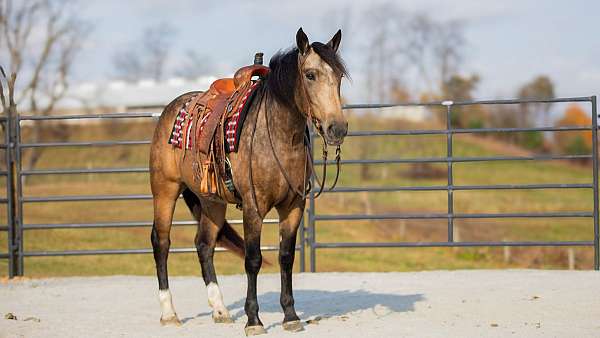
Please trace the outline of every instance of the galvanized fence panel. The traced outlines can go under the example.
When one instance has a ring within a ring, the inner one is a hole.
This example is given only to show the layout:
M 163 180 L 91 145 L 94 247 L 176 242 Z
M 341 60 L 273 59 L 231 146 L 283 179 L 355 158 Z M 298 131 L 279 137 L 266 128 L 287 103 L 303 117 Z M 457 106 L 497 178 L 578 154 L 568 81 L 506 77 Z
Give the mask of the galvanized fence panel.
M 67 121 L 90 119 L 99 119 L 104 120 L 129 118 L 154 119 L 158 118 L 160 114 L 148 112 L 123 113 L 48 116 L 19 116 L 16 125 L 17 141 L 16 146 L 17 178 L 16 183 L 18 211 L 15 216 L 14 227 L 19 239 L 23 237 L 23 231 L 53 229 L 125 228 L 136 227 L 152 227 L 152 221 L 106 222 L 84 223 L 63 223 L 29 224 L 24 222 L 23 206 L 28 203 L 82 202 L 89 201 L 120 201 L 151 200 L 153 196 L 146 194 L 94 195 L 30 196 L 23 195 L 23 177 L 30 176 L 65 175 L 92 174 L 110 174 L 149 173 L 149 168 L 143 167 L 99 168 L 73 169 L 59 168 L 26 170 L 22 168 L 22 155 L 24 149 L 35 148 L 80 147 L 101 147 L 147 145 L 151 144 L 150 140 L 100 141 L 78 142 L 48 142 L 28 143 L 21 141 L 21 121 L 34 121 L 38 122 L 62 120 Z M 24 275 L 24 257 L 31 257 L 105 255 L 128 254 L 143 254 L 152 253 L 152 248 L 118 249 L 98 249 L 47 251 L 24 251 L 23 240 L 19 240 L 16 244 L 15 264 L 18 269 L 9 275 Z M 170 253 L 184 253 L 197 252 L 195 247 L 182 247 L 180 248 L 171 248 Z M 173 221 L 173 226 L 196 226 L 197 222 L 192 220 Z M 304 247 L 298 245 L 297 249 L 301 251 L 300 267 L 304 270 Z M 261 250 L 270 251 L 279 250 L 274 246 L 263 246 Z M 265 219 L 264 224 L 278 223 L 277 219 Z M 241 224 L 242 220 L 230 220 L 229 224 Z M 216 248 L 216 252 L 223 252 L 224 248 Z
M 446 191 L 448 200 L 446 213 L 396 214 L 349 214 L 329 215 L 317 214 L 314 192 L 309 193 L 307 213 L 303 219 L 299 234 L 300 270 L 305 271 L 305 249 L 308 248 L 310 271 L 316 271 L 317 250 L 328 248 L 456 247 L 491 246 L 593 246 L 595 250 L 594 257 L 594 269 L 599 270 L 598 191 L 598 165 L 596 96 L 542 100 L 496 100 L 461 102 L 444 101 L 440 102 L 397 104 L 369 104 L 347 105 L 344 109 L 380 108 L 402 106 L 443 107 L 446 111 L 447 125 L 445 130 L 415 130 L 359 131 L 349 133 L 349 137 L 433 135 L 446 135 L 446 157 L 343 160 L 341 165 L 413 163 L 446 163 L 447 185 L 432 186 L 338 187 L 326 193 L 416 191 Z M 24 251 L 23 232 L 45 229 L 73 229 L 151 227 L 152 222 L 143 221 L 47 224 L 24 224 L 23 206 L 27 203 L 52 203 L 86 201 L 115 201 L 148 200 L 152 196 L 142 194 L 104 195 L 23 196 L 23 178 L 27 176 L 95 174 L 144 173 L 149 171 L 147 167 L 101 168 L 70 169 L 64 168 L 40 169 L 22 169 L 22 154 L 24 149 L 34 148 L 127 146 L 150 144 L 149 140 L 23 143 L 21 139 L 21 121 L 42 121 L 99 119 L 106 120 L 127 118 L 156 119 L 160 114 L 149 112 L 129 113 L 47 116 L 18 116 L 12 128 L 8 128 L 5 143 L 0 148 L 14 151 L 6 151 L 7 171 L 0 174 L 8 177 L 7 182 L 16 182 L 15 186 L 7 184 L 7 199 L 0 202 L 8 204 L 8 211 L 8 226 L 0 229 L 9 232 L 8 254 L 0 254 L 0 258 L 9 259 L 9 276 L 24 275 L 24 257 L 70 256 L 120 254 L 144 254 L 153 252 L 151 248 L 70 250 L 52 251 Z M 493 128 L 465 129 L 453 128 L 451 121 L 453 107 L 477 105 L 539 103 L 556 103 L 561 102 L 586 102 L 591 104 L 592 114 L 592 126 L 516 128 Z M 582 155 L 491 156 L 487 157 L 457 157 L 453 155 L 453 136 L 457 134 L 501 133 L 541 131 L 547 132 L 582 131 L 591 130 L 594 142 L 592 154 Z M 483 213 L 463 214 L 454 212 L 453 191 L 480 190 L 530 190 L 535 189 L 587 189 L 593 192 L 594 210 L 581 212 L 511 213 Z M 594 238 L 586 241 L 551 241 L 547 242 L 523 241 L 458 242 L 453 239 L 454 219 L 499 219 L 503 218 L 593 218 Z M 485 185 L 456 185 L 452 164 L 466 162 L 570 160 L 573 159 L 591 159 L 593 164 L 590 183 L 564 184 L 560 183 Z M 447 219 L 447 240 L 442 242 L 325 243 L 316 241 L 316 223 L 324 221 L 359 220 L 386 220 L 391 219 Z M 195 226 L 196 222 L 192 220 L 174 221 L 173 226 Z M 195 252 L 195 248 L 171 248 L 172 253 Z M 265 246 L 263 250 L 277 250 L 277 246 Z M 267 219 L 264 223 L 277 223 L 277 219 Z M 239 224 L 242 220 L 231 220 L 231 224 Z M 311 180 L 313 188 L 316 183 L 313 176 Z M 323 161 L 314 161 L 318 166 Z
M 410 130 L 366 131 L 350 132 L 347 137 L 386 136 L 446 135 L 446 157 L 425 158 L 371 159 L 347 160 L 341 162 L 346 165 L 367 164 L 446 163 L 447 184 L 439 186 L 338 187 L 327 193 L 344 192 L 385 192 L 408 191 L 447 191 L 447 213 L 432 213 L 410 214 L 405 213 L 385 214 L 318 214 L 311 194 L 308 208 L 309 232 L 308 241 L 310 257 L 310 272 L 316 271 L 317 249 L 336 248 L 385 248 L 408 247 L 493 247 L 520 246 L 524 247 L 557 246 L 594 246 L 594 269 L 600 269 L 598 210 L 598 174 L 597 123 L 598 117 L 596 103 L 596 96 L 534 100 L 494 100 L 455 102 L 445 101 L 425 103 L 387 104 L 363 104 L 347 105 L 345 109 L 369 109 L 402 106 L 407 107 L 416 106 L 439 107 L 445 108 L 447 125 L 445 130 Z M 592 131 L 592 154 L 580 155 L 491 156 L 483 157 L 457 157 L 453 155 L 453 135 L 462 134 L 528 132 L 534 131 L 554 132 L 575 131 Z M 549 126 L 529 128 L 500 128 L 458 129 L 452 126 L 452 108 L 458 106 L 489 105 L 508 105 L 532 103 L 567 103 L 576 102 L 589 103 L 591 107 L 591 124 L 587 126 L 567 126 L 559 127 Z M 455 177 L 453 170 L 453 163 L 478 162 L 576 160 L 592 160 L 591 182 L 583 184 L 516 184 L 494 185 L 454 185 Z M 594 239 L 582 241 L 507 241 L 455 242 L 454 237 L 454 219 L 511 219 L 514 218 L 593 218 Z M 589 189 L 593 196 L 593 210 L 582 212 L 545 212 L 535 213 L 531 212 L 511 213 L 454 213 L 454 192 L 463 190 L 532 190 L 534 189 Z M 316 241 L 316 225 L 318 221 L 399 220 L 447 220 L 447 241 L 433 242 L 341 242 L 329 243 Z M 319 165 L 324 162 L 316 161 Z

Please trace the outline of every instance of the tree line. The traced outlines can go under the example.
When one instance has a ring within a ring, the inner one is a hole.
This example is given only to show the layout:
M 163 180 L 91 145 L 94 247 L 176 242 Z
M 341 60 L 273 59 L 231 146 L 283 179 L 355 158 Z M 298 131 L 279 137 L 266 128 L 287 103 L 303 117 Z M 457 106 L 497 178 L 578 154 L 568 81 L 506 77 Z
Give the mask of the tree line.
M 479 74 L 464 72 L 468 43 L 465 33 L 466 22 L 437 19 L 425 13 L 406 11 L 395 2 L 372 5 L 366 12 L 354 13 L 349 6 L 324 14 L 326 25 L 344 26 L 346 35 L 356 37 L 345 41 L 359 44 L 365 67 L 365 85 L 370 99 L 381 102 L 425 101 L 447 99 L 457 101 L 472 100 L 482 79 Z M 71 86 L 75 62 L 79 57 L 83 44 L 91 34 L 93 27 L 80 16 L 82 3 L 68 0 L 0 0 L 0 61 L 11 78 L 13 73 L 17 79 L 13 84 L 16 105 L 35 115 L 47 115 L 54 111 L 57 103 L 64 98 Z M 169 70 L 170 47 L 178 31 L 167 22 L 145 27 L 138 37 L 134 36 L 127 46 L 114 52 L 112 59 L 114 77 L 128 81 L 136 81 L 143 78 L 161 79 L 170 74 L 191 78 L 209 74 L 215 68 L 211 58 L 192 49 L 183 51 L 186 56 L 177 68 Z M 529 127 L 552 124 L 552 106 L 548 104 L 524 104 L 509 106 L 456 108 L 451 122 L 455 128 L 505 127 Z M 582 151 L 591 146 L 591 136 L 584 134 L 574 137 L 545 137 L 543 133 L 530 132 L 526 133 L 506 133 L 495 137 L 527 148 L 546 151 L 554 147 Z M 515 90 L 515 96 L 524 99 L 555 97 L 555 85 L 548 76 L 541 74 Z M 69 136 L 61 125 L 54 124 L 37 124 L 32 129 L 32 142 L 40 142 L 42 131 L 50 133 L 59 140 L 66 140 Z M 585 123 L 585 113 L 572 106 L 558 123 Z M 33 148 L 25 166 L 32 168 L 40 157 L 39 148 Z M 445 114 L 435 114 L 444 123 Z
M 422 102 L 448 100 L 457 101 L 472 101 L 482 80 L 479 74 L 465 72 L 465 62 L 468 52 L 468 43 L 465 32 L 466 23 L 459 20 L 447 20 L 437 19 L 426 13 L 406 11 L 397 4 L 392 2 L 374 5 L 362 16 L 366 33 L 364 46 L 367 75 L 367 86 L 370 100 L 380 102 Z M 488 106 L 478 105 L 452 108 L 451 123 L 454 128 L 482 128 L 486 127 L 509 128 L 523 128 L 558 125 L 591 125 L 591 118 L 577 105 L 570 105 L 556 122 L 551 114 L 562 107 L 554 107 L 549 103 L 527 103 L 529 104 Z M 550 133 L 538 132 L 522 132 L 518 133 L 498 133 L 489 135 L 534 151 L 548 152 L 556 150 L 583 153 L 591 151 L 591 133 L 579 132 Z M 541 74 L 515 88 L 514 97 L 521 99 L 555 99 L 555 84 L 548 75 Z M 431 113 L 442 125 L 446 124 L 445 109 L 431 109 Z

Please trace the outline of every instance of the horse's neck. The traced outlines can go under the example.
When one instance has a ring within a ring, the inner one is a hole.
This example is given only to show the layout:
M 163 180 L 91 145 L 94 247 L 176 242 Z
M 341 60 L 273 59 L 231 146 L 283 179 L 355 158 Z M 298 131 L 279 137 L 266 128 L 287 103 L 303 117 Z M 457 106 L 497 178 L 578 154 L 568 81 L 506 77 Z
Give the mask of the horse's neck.
M 295 109 L 284 106 L 271 97 L 267 97 L 261 111 L 259 119 L 264 120 L 259 122 L 259 125 L 264 125 L 266 131 L 270 133 L 273 144 L 277 146 L 277 149 L 285 149 L 290 147 L 294 148 L 304 143 L 304 134 L 306 126 L 306 119 Z M 268 119 L 268 124 L 264 121 L 265 117 Z M 265 95 L 269 95 L 267 92 Z M 266 129 L 268 125 L 268 130 Z

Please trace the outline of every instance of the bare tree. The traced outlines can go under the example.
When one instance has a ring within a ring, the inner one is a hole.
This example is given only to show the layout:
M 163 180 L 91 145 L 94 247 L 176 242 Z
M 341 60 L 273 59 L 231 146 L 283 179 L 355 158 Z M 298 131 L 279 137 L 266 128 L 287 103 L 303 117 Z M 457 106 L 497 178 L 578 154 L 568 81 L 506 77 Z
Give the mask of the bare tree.
M 188 79 L 195 79 L 202 76 L 213 75 L 215 70 L 214 62 L 209 55 L 201 54 L 191 49 L 186 51 L 186 57 L 182 63 L 181 67 L 176 71 L 176 75 Z
M 554 84 L 548 76 L 540 75 L 535 78 L 521 87 L 518 92 L 518 97 L 522 99 L 551 99 L 555 97 L 554 88 Z M 545 126 L 549 126 L 550 122 L 550 111 L 552 104 L 550 103 L 530 103 L 521 105 L 522 107 L 524 118 L 532 119 L 532 115 L 540 115 L 533 117 L 537 120 L 541 121 Z M 534 125 L 539 124 L 534 121 L 526 121 Z
M 74 57 L 79 50 L 83 40 L 90 28 L 80 20 L 77 9 L 73 2 L 68 0 L 30 0 L 14 2 L 10 0 L 0 0 L 0 53 L 5 53 L 9 61 L 10 72 L 18 75 L 21 81 L 15 90 L 16 104 L 23 104 L 30 113 L 38 115 L 47 115 L 54 110 L 56 103 L 64 97 L 69 87 L 69 76 L 72 70 Z M 36 163 L 40 155 L 38 148 L 33 148 L 26 167 L 32 168 Z M 41 133 L 41 126 L 35 126 L 32 130 L 32 137 L 34 142 L 40 141 Z
M 370 91 L 380 100 L 387 100 L 392 88 L 399 83 L 406 87 L 410 82 L 414 91 L 426 91 L 430 94 L 438 94 L 442 92 L 444 84 L 459 71 L 462 62 L 465 43 L 463 24 L 458 21 L 438 21 L 423 13 L 412 13 L 404 11 L 394 3 L 384 3 L 373 7 L 365 16 L 367 23 L 370 28 L 367 43 L 368 82 Z
M 455 21 L 439 21 L 424 13 L 418 13 L 405 11 L 395 3 L 389 2 L 373 6 L 364 16 L 368 28 L 365 47 L 367 62 L 367 85 L 370 100 L 377 99 L 380 103 L 391 100 L 407 100 L 413 97 L 426 97 L 437 100 L 449 92 L 453 93 L 471 91 L 477 81 L 473 81 L 469 88 L 450 88 L 455 85 L 465 85 L 464 81 L 455 81 L 463 77 L 454 77 L 460 70 L 465 42 L 462 23 Z M 413 166 L 414 172 L 433 172 L 435 168 L 431 169 Z M 368 168 L 361 169 L 362 179 L 368 178 Z M 360 149 L 366 154 L 369 149 Z M 446 117 L 441 114 L 435 114 L 442 118 Z
M 127 49 L 129 50 L 117 51 L 113 56 L 113 64 L 116 70 L 117 76 L 124 80 L 129 81 L 134 81 L 138 80 L 142 78 L 144 74 L 143 66 L 136 50 L 134 49 Z
M 367 25 L 369 29 L 366 41 L 365 55 L 367 59 L 367 88 L 370 99 L 376 98 L 380 101 L 385 101 L 388 97 L 388 93 L 392 82 L 397 81 L 402 78 L 400 74 L 404 71 L 403 66 L 399 61 L 400 40 L 396 35 L 404 30 L 403 20 L 406 14 L 395 5 L 390 3 L 385 3 L 374 6 L 366 13 L 365 18 Z
M 322 15 L 321 25 L 322 31 L 324 31 L 327 36 L 340 29 L 342 30 L 344 36 L 352 36 L 353 31 L 352 21 L 353 23 L 353 14 L 352 7 L 348 4 L 340 6 L 336 6 L 335 8 L 331 8 L 325 11 Z M 345 48 L 352 43 L 352 39 L 347 39 L 342 43 L 341 48 Z
M 463 59 L 463 53 L 466 42 L 463 31 L 464 27 L 463 23 L 457 20 L 446 22 L 435 24 L 435 30 L 433 44 L 433 62 L 436 66 L 439 84 L 443 85 L 449 82 L 450 78 L 459 72 Z
M 169 54 L 169 49 L 175 33 L 175 29 L 169 23 L 161 23 L 146 28 L 137 42 L 131 43 L 129 48 L 115 53 L 113 57 L 113 63 L 118 77 L 128 81 L 135 81 L 147 77 L 158 81 L 163 78 Z
M 16 73 L 12 72 L 8 79 L 4 69 L 0 64 L 0 103 L 2 107 L 2 112 L 8 119 L 5 124 L 1 124 L 4 131 L 8 124 L 12 123 L 12 119 L 16 113 L 16 104 L 14 98 L 14 92 L 16 80 Z

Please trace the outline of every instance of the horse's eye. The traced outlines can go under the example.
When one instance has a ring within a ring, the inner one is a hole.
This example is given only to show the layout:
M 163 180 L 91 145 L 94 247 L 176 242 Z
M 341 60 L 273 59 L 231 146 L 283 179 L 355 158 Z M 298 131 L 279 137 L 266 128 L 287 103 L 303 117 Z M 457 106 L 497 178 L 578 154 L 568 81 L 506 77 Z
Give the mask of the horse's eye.
M 316 79 L 316 75 L 312 72 L 307 72 L 305 75 L 308 80 L 313 81 Z

